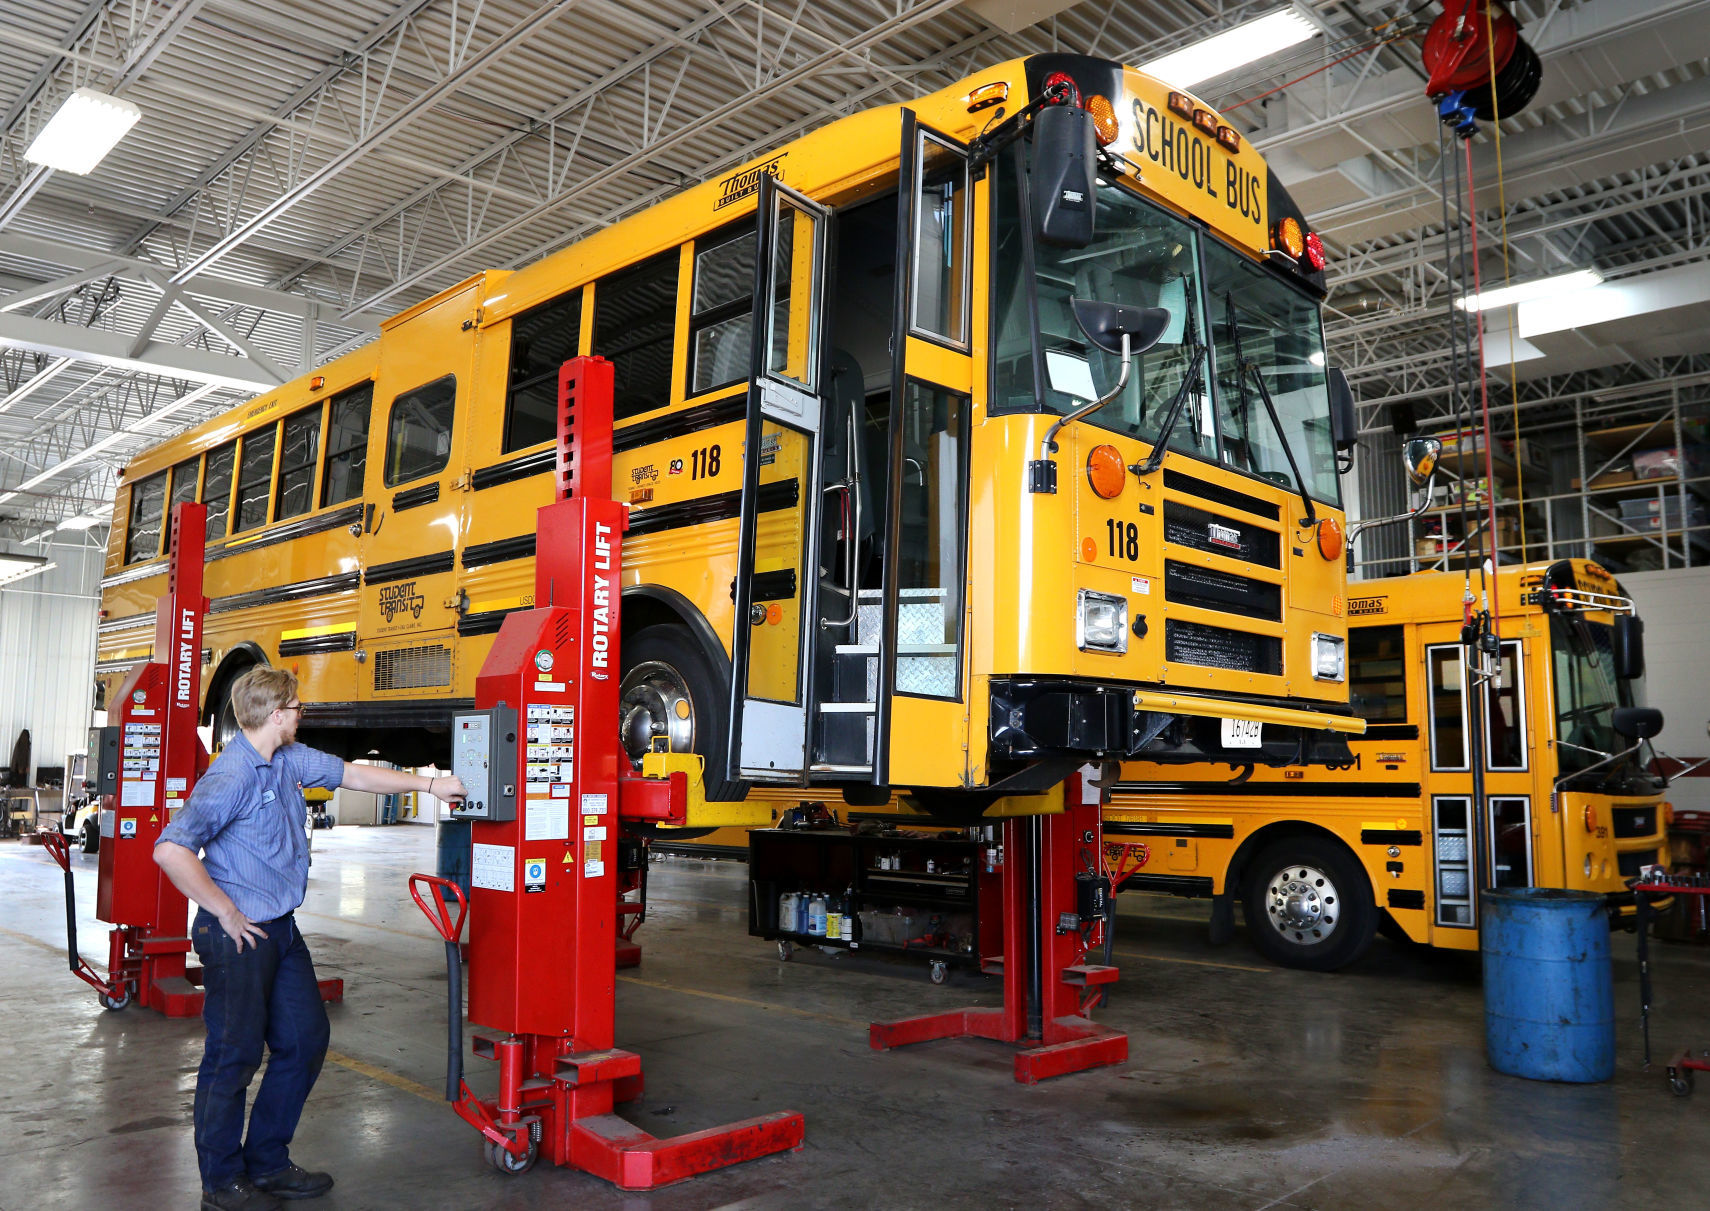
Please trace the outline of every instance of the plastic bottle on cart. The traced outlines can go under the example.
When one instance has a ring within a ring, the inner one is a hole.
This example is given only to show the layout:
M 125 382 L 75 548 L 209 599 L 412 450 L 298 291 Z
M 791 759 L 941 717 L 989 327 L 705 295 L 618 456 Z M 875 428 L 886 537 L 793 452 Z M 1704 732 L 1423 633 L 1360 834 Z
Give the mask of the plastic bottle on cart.
M 827 903 L 825 935 L 828 941 L 833 940 L 841 940 L 843 935 L 843 918 L 840 902 L 833 896 Z
M 779 929 L 784 932 L 799 932 L 798 923 L 798 909 L 799 895 L 794 892 L 787 892 L 780 895 L 778 917 Z
M 858 946 L 860 934 L 858 916 L 852 887 L 847 887 L 843 897 L 843 938 L 851 947 Z
M 814 894 L 809 901 L 808 927 L 807 932 L 810 936 L 824 937 L 827 927 L 827 919 L 826 898 L 821 894 Z

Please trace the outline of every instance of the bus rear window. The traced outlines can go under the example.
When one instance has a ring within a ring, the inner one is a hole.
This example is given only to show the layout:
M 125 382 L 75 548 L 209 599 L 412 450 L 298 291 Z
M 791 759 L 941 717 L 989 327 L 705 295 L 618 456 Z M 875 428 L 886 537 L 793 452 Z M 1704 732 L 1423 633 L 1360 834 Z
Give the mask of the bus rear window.
M 266 524 L 270 499 L 277 426 L 271 426 L 247 435 L 242 440 L 237 483 L 238 500 L 234 532 L 240 533 Z
M 229 443 L 208 453 L 201 500 L 208 508 L 205 537 L 209 543 L 225 537 L 227 532 L 236 449 L 234 443 Z
M 366 382 L 333 398 L 326 442 L 327 451 L 321 498 L 322 507 L 359 497 L 363 493 L 369 424 L 374 384 Z
M 578 354 L 579 345 L 582 291 L 577 289 L 515 318 L 512 325 L 509 378 L 502 452 L 509 453 L 556 437 L 558 377 L 562 363 Z
M 385 470 L 385 486 L 391 487 L 439 472 L 448 463 L 456 393 L 455 376 L 448 376 L 397 396 L 390 410 Z
M 596 286 L 592 351 L 614 363 L 614 419 L 622 419 L 669 405 L 671 397 L 671 372 L 680 253 L 675 249 L 600 281 Z
M 127 529 L 125 560 L 126 564 L 153 558 L 159 555 L 167 490 L 167 477 L 164 471 L 137 483 L 132 490 Z

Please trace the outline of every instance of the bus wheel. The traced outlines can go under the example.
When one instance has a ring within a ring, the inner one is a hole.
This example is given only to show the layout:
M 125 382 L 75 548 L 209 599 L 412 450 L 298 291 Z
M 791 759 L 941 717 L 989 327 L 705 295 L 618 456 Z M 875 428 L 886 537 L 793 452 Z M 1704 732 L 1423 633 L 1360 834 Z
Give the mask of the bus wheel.
M 240 667 L 233 675 L 224 677 L 217 692 L 217 699 L 211 714 L 213 745 L 216 754 L 238 735 L 241 729 L 236 718 L 231 693 L 232 686 L 239 676 L 253 666 Z
M 1320 837 L 1297 837 L 1278 841 L 1265 848 L 1248 866 L 1243 898 L 1248 931 L 1257 949 L 1268 958 L 1284 966 L 1329 972 L 1347 964 L 1364 952 L 1376 931 L 1377 915 L 1365 873 L 1343 845 Z
M 622 642 L 624 671 L 619 690 L 620 739 L 633 763 L 639 766 L 642 755 L 661 744 L 670 752 L 693 752 L 703 756 L 706 798 L 720 801 L 741 800 L 747 787 L 724 777 L 727 743 L 727 700 L 709 660 L 685 628 L 666 624 L 647 627 Z

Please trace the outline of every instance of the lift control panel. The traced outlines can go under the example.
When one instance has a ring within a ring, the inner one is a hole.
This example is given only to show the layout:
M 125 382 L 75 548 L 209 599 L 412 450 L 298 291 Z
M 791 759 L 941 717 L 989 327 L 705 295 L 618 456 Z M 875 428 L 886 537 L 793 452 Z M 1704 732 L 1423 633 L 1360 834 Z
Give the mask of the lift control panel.
M 88 729 L 88 749 L 89 761 L 84 777 L 95 786 L 97 795 L 117 794 L 119 790 L 119 775 L 121 763 L 120 727 L 114 723 Z M 71 789 L 71 780 L 67 779 L 67 789 Z
M 516 712 L 506 704 L 500 703 L 487 709 L 457 712 L 453 717 L 452 770 L 466 788 L 468 798 L 451 810 L 454 818 L 502 822 L 516 819 L 517 731 Z

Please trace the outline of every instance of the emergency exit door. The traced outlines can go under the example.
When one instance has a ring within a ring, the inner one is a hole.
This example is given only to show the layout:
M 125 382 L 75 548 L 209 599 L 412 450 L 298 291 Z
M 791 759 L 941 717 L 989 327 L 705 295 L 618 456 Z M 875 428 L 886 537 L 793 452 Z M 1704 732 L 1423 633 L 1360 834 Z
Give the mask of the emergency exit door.
M 730 778 L 762 782 L 805 783 L 813 690 L 812 634 L 817 611 L 821 407 L 820 390 L 824 268 L 828 211 L 763 174 L 758 194 L 752 346 L 733 622 Z

